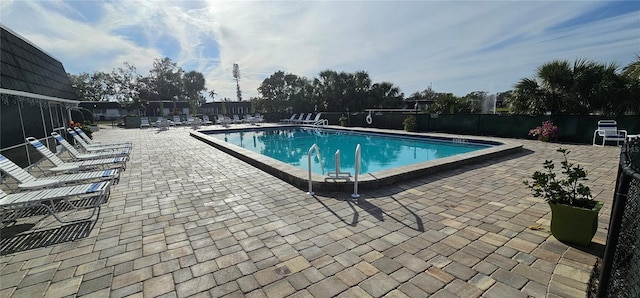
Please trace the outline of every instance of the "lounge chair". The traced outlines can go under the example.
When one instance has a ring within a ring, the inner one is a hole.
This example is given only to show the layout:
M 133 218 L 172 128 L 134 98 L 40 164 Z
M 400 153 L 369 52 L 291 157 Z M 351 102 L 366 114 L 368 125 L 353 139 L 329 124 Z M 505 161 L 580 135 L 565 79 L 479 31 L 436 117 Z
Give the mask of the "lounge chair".
M 298 118 L 292 120 L 287 122 L 288 123 L 298 123 L 304 120 L 305 113 L 301 113 Z
M 158 127 L 160 131 L 168 130 L 170 126 L 170 124 L 169 120 L 163 118 L 159 120 Z
M 293 122 L 296 118 L 298 114 L 294 114 L 296 113 L 292 114 L 290 118 L 286 119 L 281 119 L 280 122 L 283 123 L 289 123 Z
M 254 121 L 259 123 L 264 122 L 264 118 L 261 114 L 257 113 L 254 116 Z
M 232 120 L 232 122 L 238 124 L 236 123 L 240 123 L 244 122 L 239 118 L 239 116 L 234 114 L 232 117 L 233 117 Z
M 617 127 L 617 122 L 614 120 L 600 120 L 597 125 L 598 126 L 593 135 L 593 145 L 600 146 L 604 146 L 607 141 L 615 141 L 618 146 L 620 141 L 625 142 L 627 138 L 627 130 L 619 130 Z M 595 144 L 598 137 L 602 138 L 602 144 Z
M 299 118 L 301 119 L 296 120 L 295 123 L 297 124 L 301 124 L 307 121 L 309 121 L 312 115 L 312 113 L 308 113 L 306 117 L 307 118 L 302 119 L 302 117 Z M 304 115 L 303 113 L 302 115 Z
M 226 126 L 232 122 L 229 118 L 223 115 L 219 114 L 217 117 L 216 123 L 219 124 Z
M 85 134 L 83 130 L 78 127 L 74 127 L 72 131 L 75 131 L 79 137 L 85 141 L 85 143 L 91 146 L 126 146 L 131 147 L 132 145 L 133 144 L 129 141 L 112 143 L 105 143 L 98 141 L 92 140 L 89 136 Z M 68 132 L 70 128 L 67 128 Z M 75 136 L 74 139 L 76 139 Z
M 302 124 L 313 124 L 320 120 L 321 114 L 322 113 L 317 113 L 314 119 L 308 120 L 306 120 L 302 121 Z
M 118 143 L 110 144 L 112 143 L 96 144 L 88 144 L 81 136 L 78 132 L 70 128 L 67 128 L 67 132 L 73 137 L 77 144 L 79 144 L 84 150 L 88 152 L 99 151 L 111 151 L 123 149 L 127 148 L 131 148 L 131 143 Z
M 18 188 L 23 189 L 37 189 L 53 187 L 58 187 L 63 185 L 81 182 L 104 181 L 112 181 L 115 185 L 119 180 L 119 171 L 115 169 L 100 171 L 86 172 L 37 178 L 4 156 L 0 154 L 0 169 L 19 182 Z
M 81 153 L 63 138 L 62 136 L 55 132 L 52 132 L 51 135 L 55 138 L 57 142 L 61 145 L 67 150 L 68 150 L 75 160 L 87 160 L 104 158 L 117 157 L 124 157 L 128 159 L 129 152 L 129 148 L 124 148 L 118 151 L 109 151 L 105 152 L 105 151 L 89 153 Z
M 74 162 L 65 162 L 52 152 L 38 140 L 32 137 L 27 137 L 26 140 L 46 158 L 54 164 L 54 168 L 50 168 L 47 170 L 54 172 L 64 172 L 82 170 L 100 166 L 103 168 L 112 168 L 116 167 L 124 170 L 126 167 L 126 163 L 127 159 L 123 157 L 118 157 L 107 159 L 101 159 L 89 160 Z
M 210 120 L 208 115 L 203 115 L 202 122 L 203 125 L 210 125 L 214 123 Z
M 7 215 L 17 215 L 19 209 L 38 208 L 45 208 L 58 222 L 65 223 L 89 220 L 100 209 L 100 205 L 106 201 L 110 191 L 111 182 L 95 182 L 95 183 L 61 187 L 7 194 L 0 189 L 0 209 L 2 221 L 7 220 Z M 71 220 L 64 220 L 58 215 L 57 204 L 60 200 L 75 210 L 86 209 L 92 209 L 92 213 L 88 216 Z M 74 201 L 89 202 L 89 204 L 76 205 Z
M 141 129 L 143 128 L 147 128 L 151 127 L 149 120 L 147 117 L 141 117 L 140 121 L 141 121 L 140 127 Z
M 181 125 L 184 123 L 181 121 L 181 117 L 179 116 L 174 116 L 173 119 L 173 124 L 174 126 Z

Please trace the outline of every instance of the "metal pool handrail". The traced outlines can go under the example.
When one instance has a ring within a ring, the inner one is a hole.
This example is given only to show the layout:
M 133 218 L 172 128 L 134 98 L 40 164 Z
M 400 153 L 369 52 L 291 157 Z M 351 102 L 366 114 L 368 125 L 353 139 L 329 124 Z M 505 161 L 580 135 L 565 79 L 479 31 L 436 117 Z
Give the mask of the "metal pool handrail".
M 309 149 L 308 152 L 308 186 L 309 192 L 308 190 L 307 194 L 314 195 L 314 193 L 312 190 L 312 186 L 311 157 L 313 151 L 315 148 L 316 155 L 319 161 L 322 168 L 322 172 L 324 173 L 324 170 L 322 162 L 321 157 L 317 144 L 314 143 Z
M 359 143 L 356 147 L 355 152 L 355 167 L 354 172 L 355 170 L 354 177 L 354 192 L 351 196 L 353 197 L 351 198 L 357 198 L 361 195 L 358 194 L 358 174 L 360 170 L 361 164 L 361 146 Z

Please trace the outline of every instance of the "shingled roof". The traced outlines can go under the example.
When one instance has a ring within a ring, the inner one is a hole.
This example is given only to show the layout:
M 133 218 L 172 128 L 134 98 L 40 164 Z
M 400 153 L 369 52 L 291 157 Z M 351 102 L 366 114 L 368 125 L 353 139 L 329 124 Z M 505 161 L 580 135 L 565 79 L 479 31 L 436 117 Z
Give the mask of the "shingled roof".
M 0 25 L 1 33 L 0 51 L 1 55 L 0 59 L 2 71 L 0 73 L 0 88 L 5 89 L 25 92 L 63 99 L 77 100 L 77 96 L 66 73 L 62 63 L 4 26 Z

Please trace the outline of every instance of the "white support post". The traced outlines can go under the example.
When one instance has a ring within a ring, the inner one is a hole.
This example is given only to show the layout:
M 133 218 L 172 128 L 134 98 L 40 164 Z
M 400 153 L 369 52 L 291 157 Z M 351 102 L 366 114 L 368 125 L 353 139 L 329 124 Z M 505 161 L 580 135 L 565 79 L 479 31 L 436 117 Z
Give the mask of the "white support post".
M 358 144 L 355 150 L 355 163 L 354 184 L 354 192 L 351 196 L 353 197 L 351 198 L 357 198 L 361 195 L 358 194 L 358 175 L 360 170 L 361 164 L 361 157 L 360 159 L 361 152 L 361 148 L 360 144 Z
M 314 149 L 318 152 L 317 145 L 318 144 L 314 144 L 309 148 L 308 153 L 308 190 L 307 194 L 312 195 L 314 195 L 314 193 L 312 189 L 312 174 L 311 169 L 312 165 L 311 160 L 312 153 Z

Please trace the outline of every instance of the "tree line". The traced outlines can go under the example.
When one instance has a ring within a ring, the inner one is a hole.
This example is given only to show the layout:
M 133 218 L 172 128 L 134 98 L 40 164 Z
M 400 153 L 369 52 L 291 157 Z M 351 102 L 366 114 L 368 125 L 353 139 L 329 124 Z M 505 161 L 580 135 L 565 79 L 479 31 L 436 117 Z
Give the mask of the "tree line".
M 114 69 L 110 72 L 103 72 L 97 71 L 91 74 L 84 72 L 77 75 L 68 74 L 72 85 L 80 101 L 116 101 L 123 105 L 128 111 L 143 109 L 149 101 L 174 101 L 174 108 L 176 101 L 188 101 L 193 111 L 206 102 L 203 93 L 207 91 L 203 74 L 196 71 L 185 71 L 169 58 L 164 58 L 156 58 L 148 74 L 144 76 L 138 73 L 136 67 L 128 63 L 124 63 L 124 66 Z M 212 89 L 210 95 L 216 94 Z
M 544 64 L 538 68 L 535 76 L 522 79 L 515 84 L 513 90 L 499 93 L 493 98 L 485 91 L 475 91 L 461 97 L 449 93 L 435 92 L 430 86 L 407 97 L 391 82 L 373 82 L 366 70 L 352 73 L 329 70 L 321 71 L 317 77 L 310 79 L 282 71 L 278 71 L 263 80 L 257 90 L 260 95 L 249 99 L 255 111 L 268 112 L 316 111 L 357 112 L 369 108 L 414 108 L 416 102 L 429 104 L 418 107 L 432 113 L 480 113 L 483 109 L 482 103 L 488 98 L 505 104 L 509 113 L 533 115 L 554 114 L 640 115 L 640 57 L 622 69 L 613 63 L 605 64 L 583 59 L 572 62 L 565 60 L 555 60 Z M 213 98 L 216 94 L 214 90 L 207 91 L 203 74 L 195 71 L 186 72 L 169 58 L 156 59 L 148 75 L 144 76 L 138 74 L 135 67 L 127 63 L 109 73 L 102 72 L 84 73 L 69 76 L 80 100 L 89 101 L 117 100 L 129 110 L 142 109 L 147 101 L 165 100 L 189 102 L 193 111 L 203 104 L 207 94 Z M 242 99 L 239 84 L 239 68 L 234 65 L 233 77 L 237 80 L 237 98 Z

